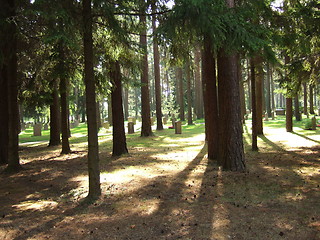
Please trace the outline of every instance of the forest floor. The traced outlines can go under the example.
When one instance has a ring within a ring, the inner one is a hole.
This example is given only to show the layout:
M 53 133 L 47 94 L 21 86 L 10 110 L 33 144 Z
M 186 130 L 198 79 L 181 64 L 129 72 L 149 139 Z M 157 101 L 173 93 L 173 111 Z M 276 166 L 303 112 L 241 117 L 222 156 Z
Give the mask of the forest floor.
M 47 147 L 47 142 L 35 142 L 22 145 L 20 153 L 23 171 L 12 175 L 0 174 L 0 200 L 0 240 L 49 239 L 178 239 L 192 239 L 196 240 L 213 239 L 261 240 L 280 239 L 315 240 L 320 238 L 320 130 L 306 132 L 296 126 L 293 133 L 287 133 L 283 127 L 283 123 L 269 121 L 264 128 L 265 135 L 258 138 L 259 152 L 251 152 L 250 147 L 250 122 L 247 123 L 244 134 L 247 172 L 243 173 L 227 172 L 221 171 L 215 162 L 207 161 L 204 140 L 204 125 L 183 126 L 182 135 L 175 135 L 173 130 L 156 131 L 156 136 L 148 138 L 141 138 L 138 133 L 128 136 L 127 142 L 130 154 L 119 158 L 111 158 L 111 133 L 103 134 L 99 137 L 100 147 L 102 197 L 93 204 L 87 205 L 83 201 L 87 193 L 87 172 L 85 135 L 71 138 L 72 155 L 61 155 L 58 147 Z

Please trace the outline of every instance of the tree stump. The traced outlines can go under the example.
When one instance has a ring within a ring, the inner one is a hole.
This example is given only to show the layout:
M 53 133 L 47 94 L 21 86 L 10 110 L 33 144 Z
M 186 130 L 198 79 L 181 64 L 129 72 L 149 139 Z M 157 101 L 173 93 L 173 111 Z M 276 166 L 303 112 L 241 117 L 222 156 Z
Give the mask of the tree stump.
M 176 121 L 175 124 L 175 134 L 181 134 L 182 133 L 181 122 L 182 121 Z
M 134 122 L 128 122 L 128 134 L 133 134 L 134 132 Z
M 34 125 L 33 128 L 33 136 L 41 136 L 42 124 L 40 123 L 38 123 Z

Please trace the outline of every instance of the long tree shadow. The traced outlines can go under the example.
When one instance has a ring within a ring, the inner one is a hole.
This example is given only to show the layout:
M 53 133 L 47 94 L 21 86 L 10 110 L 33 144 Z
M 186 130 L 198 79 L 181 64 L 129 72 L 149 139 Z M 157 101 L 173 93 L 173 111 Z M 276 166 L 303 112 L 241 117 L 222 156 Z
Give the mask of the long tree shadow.
M 320 144 L 320 141 L 310 138 L 302 134 L 295 132 L 291 132 L 291 133 L 301 137 L 307 140 Z

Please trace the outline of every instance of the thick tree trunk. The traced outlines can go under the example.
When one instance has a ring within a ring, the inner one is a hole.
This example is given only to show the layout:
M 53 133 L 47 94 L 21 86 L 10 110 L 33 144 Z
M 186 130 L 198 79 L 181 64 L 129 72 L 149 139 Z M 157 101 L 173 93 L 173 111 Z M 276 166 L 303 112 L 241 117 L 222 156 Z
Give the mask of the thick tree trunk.
M 88 198 L 97 198 L 101 195 L 100 180 L 99 157 L 98 132 L 97 124 L 96 107 L 96 98 L 95 85 L 93 65 L 93 49 L 92 26 L 91 0 L 83 0 L 83 11 L 84 31 L 83 35 L 84 45 L 84 75 L 86 95 L 86 107 L 87 111 L 88 131 L 88 162 L 89 184 L 89 191 Z
M 115 62 L 111 64 L 110 77 L 112 84 L 113 82 L 111 97 L 112 106 L 113 124 L 113 149 L 112 156 L 120 156 L 123 154 L 129 153 L 128 152 L 126 141 L 125 131 L 124 124 L 124 117 L 122 103 L 122 84 L 120 66 L 119 62 Z
M 190 64 L 189 61 L 186 65 L 186 71 L 187 89 L 187 96 L 188 114 L 188 125 L 192 125 L 193 123 L 193 119 L 192 121 L 193 116 L 192 109 L 192 99 L 191 86 L 192 88 L 191 79 L 191 73 Z
M 8 126 L 9 122 L 8 115 L 8 98 L 7 89 L 8 91 L 7 82 L 7 72 L 5 64 L 0 64 L 0 116 L 0 165 L 9 163 L 8 162 L 8 143 L 9 137 Z
M 222 48 L 218 55 L 218 95 L 219 117 L 219 147 L 218 162 L 224 170 L 243 171 L 246 169 L 245 163 L 242 134 L 241 113 L 239 86 L 239 82 L 237 76 L 237 70 L 238 60 L 236 54 L 228 55 Z
M 204 41 L 204 45 L 202 53 L 202 79 L 203 91 L 204 113 L 205 121 L 206 137 L 208 148 L 208 159 L 217 159 L 218 155 L 218 120 L 218 104 L 217 95 L 216 72 L 216 66 L 211 40 L 205 36 Z
M 154 63 L 154 67 L 155 87 L 155 93 L 156 109 L 157 129 L 158 130 L 163 130 L 162 115 L 161 97 L 161 93 L 160 74 L 160 57 L 158 45 L 156 38 L 155 36 L 153 39 L 153 45 Z M 156 30 L 156 15 L 152 15 L 152 27 L 154 33 Z M 153 10 L 155 13 L 156 9 L 155 4 L 152 4 Z
M 153 136 L 151 125 L 150 112 L 150 103 L 149 90 L 148 69 L 148 62 L 147 47 L 146 16 L 141 14 L 140 18 L 140 22 L 144 29 L 141 33 L 140 36 L 140 44 L 144 49 L 144 53 L 141 62 L 142 73 L 141 74 L 141 107 L 142 119 L 141 136 L 144 137 Z
M 258 135 L 262 135 L 263 133 L 263 78 L 264 74 L 263 73 L 262 60 L 260 57 L 256 57 L 255 59 L 256 85 L 256 102 L 257 122 L 257 126 L 256 124 L 257 129 L 257 133 Z
M 7 37 L 6 47 L 4 56 L 5 74 L 5 81 L 7 82 L 8 110 L 8 165 L 5 171 L 11 172 L 15 172 L 20 170 L 21 168 L 18 149 L 19 147 L 19 136 L 18 138 L 20 120 L 19 115 L 18 98 L 17 65 L 17 35 L 16 26 L 14 21 L 6 21 L 5 28 Z M 9 0 L 0 6 L 4 9 L 4 13 L 7 14 L 8 20 L 16 15 L 15 11 L 16 7 L 14 0 Z
M 177 75 L 176 73 L 178 83 L 179 95 L 178 93 L 179 99 L 179 117 L 181 121 L 185 121 L 185 116 L 184 99 L 184 91 L 183 84 L 183 71 L 181 67 L 177 68 Z
M 52 102 L 50 106 L 50 135 L 49 146 L 56 146 L 61 144 L 60 133 L 60 110 L 59 99 L 58 80 L 54 80 L 53 83 Z
M 250 67 L 251 71 L 251 94 L 252 100 L 251 98 L 252 114 L 252 151 L 258 151 L 257 138 L 257 123 L 256 104 L 256 89 L 255 82 L 256 84 L 255 75 L 256 77 L 254 61 L 252 58 Z
M 313 85 L 310 84 L 309 87 L 309 98 L 310 110 L 310 114 L 315 114 L 314 109 L 314 95 L 313 93 L 314 89 Z
M 308 99 L 307 88 L 307 84 L 305 83 L 303 83 L 304 99 L 304 109 L 303 111 L 305 115 L 308 115 Z
M 67 79 L 63 76 L 61 76 L 60 79 L 60 90 L 61 110 L 61 123 L 62 143 L 62 149 L 61 154 L 69 154 L 71 151 L 69 141 L 69 130 L 68 123 L 69 119 L 68 108 L 68 83 Z
M 199 48 L 200 47 L 196 47 L 194 51 L 194 55 L 195 75 L 195 112 L 198 120 L 199 119 L 204 118 L 204 113 L 203 98 L 203 94 L 201 80 L 200 64 L 201 58 L 201 52 Z

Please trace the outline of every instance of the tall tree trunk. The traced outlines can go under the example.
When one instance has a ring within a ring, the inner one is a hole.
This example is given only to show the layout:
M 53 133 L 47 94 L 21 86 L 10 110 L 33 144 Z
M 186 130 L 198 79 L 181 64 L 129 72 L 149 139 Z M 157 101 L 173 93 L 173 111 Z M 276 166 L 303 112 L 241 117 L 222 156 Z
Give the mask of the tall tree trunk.
M 193 123 L 192 116 L 193 118 L 192 109 L 192 101 L 191 86 L 192 88 L 191 81 L 191 74 L 190 63 L 188 59 L 188 63 L 186 65 L 186 70 L 187 88 L 187 96 L 188 114 L 188 125 L 192 125 Z
M 309 96 L 310 110 L 310 114 L 315 114 L 314 109 L 314 93 L 313 95 L 314 88 L 312 84 L 310 84 L 309 87 Z
M 8 145 L 9 135 L 8 126 L 9 122 L 8 115 L 8 97 L 7 90 L 8 90 L 7 83 L 8 85 L 7 77 L 7 73 L 6 64 L 0 64 L 0 115 L 0 165 L 9 163 L 8 162 Z
M 250 67 L 251 71 L 251 92 L 252 100 L 251 98 L 252 114 L 252 151 L 258 151 L 257 138 L 257 127 L 256 129 L 257 123 L 256 104 L 256 89 L 255 82 L 256 84 L 255 75 L 256 77 L 254 61 L 252 58 Z
M 109 97 L 107 101 L 108 105 L 108 121 L 111 127 L 113 124 L 113 115 L 112 108 L 111 97 Z
M 272 68 L 271 70 L 270 76 L 271 90 L 271 100 L 272 116 L 272 120 L 274 120 L 275 112 L 275 103 L 274 88 L 273 73 Z
M 153 136 L 151 125 L 150 112 L 150 103 L 149 90 L 148 69 L 148 65 L 147 44 L 146 17 L 145 15 L 140 15 L 140 23 L 143 28 L 143 30 L 140 35 L 140 45 L 144 48 L 144 52 L 143 56 L 141 60 L 141 66 L 142 70 L 141 77 L 141 107 L 142 119 L 141 136 L 144 137 Z
M 251 102 L 252 98 L 251 93 L 251 75 L 252 77 L 250 70 L 250 66 L 249 59 L 247 59 L 247 78 L 248 94 L 248 108 L 251 112 L 252 111 L 252 107 Z
M 113 83 L 111 97 L 112 104 L 113 126 L 113 149 L 112 156 L 120 156 L 123 154 L 129 153 L 128 152 L 126 141 L 125 131 L 124 124 L 124 117 L 122 103 L 122 85 L 120 65 L 118 61 L 111 64 L 110 77 Z
M 286 98 L 286 131 L 288 132 L 292 132 L 293 130 L 293 126 L 292 117 L 293 113 L 292 108 L 292 98 Z
M 266 85 L 266 108 L 268 117 L 270 118 L 272 117 L 271 102 L 271 73 L 269 64 L 267 64 L 267 68 Z
M 239 59 L 237 69 L 237 73 L 239 84 L 240 101 L 241 103 L 241 118 L 244 125 L 245 122 L 245 117 L 246 111 L 245 98 L 244 85 L 244 81 L 242 79 L 242 71 L 241 62 Z
M 218 153 L 218 117 L 218 105 L 217 94 L 216 71 L 216 65 L 211 41 L 209 37 L 204 37 L 202 56 L 202 77 L 203 91 L 204 113 L 205 121 L 206 137 L 208 148 L 208 159 L 217 159 Z
M 219 147 L 218 162 L 224 170 L 241 171 L 245 171 L 245 163 L 242 134 L 241 113 L 239 86 L 239 81 L 237 75 L 238 60 L 236 54 L 228 55 L 222 48 L 218 55 L 218 95 L 219 117 Z
M 179 93 L 179 109 L 180 107 L 179 113 L 179 117 L 181 121 L 185 121 L 185 117 L 184 100 L 184 96 L 183 79 L 183 71 L 181 67 L 178 67 L 177 70 L 177 77 Z
M 304 81 L 303 85 L 304 97 L 304 109 L 303 111 L 305 115 L 308 115 L 308 98 L 307 89 L 307 85 Z
M 161 93 L 160 74 L 160 57 L 158 45 L 156 38 L 155 36 L 153 39 L 153 45 L 154 63 L 154 67 L 155 87 L 155 92 L 156 110 L 157 126 L 157 130 L 163 130 L 162 115 L 161 97 Z M 152 27 L 154 33 L 156 30 L 156 15 L 152 15 Z M 153 3 L 152 6 L 154 13 L 156 10 L 155 3 Z
M 83 35 L 84 45 L 84 75 L 86 95 L 86 107 L 87 111 L 88 131 L 88 162 L 89 184 L 89 191 L 88 198 L 97 198 L 101 195 L 100 180 L 99 157 L 98 132 L 97 124 L 96 107 L 96 98 L 95 85 L 93 63 L 93 49 L 92 26 L 91 0 L 83 0 L 83 11 L 84 31 Z
M 60 133 L 60 114 L 59 95 L 59 86 L 58 80 L 54 80 L 53 83 L 52 102 L 50 106 L 50 135 L 49 146 L 56 146 L 61 144 Z
M 296 121 L 301 121 L 300 106 L 299 101 L 299 97 L 298 92 L 295 97 L 294 103 L 295 111 L 295 115 Z
M 125 87 L 124 90 L 124 105 L 123 103 L 124 109 L 124 120 L 127 120 L 129 116 L 129 92 L 127 87 Z
M 61 76 L 60 79 L 60 90 L 61 110 L 61 123 L 62 143 L 62 149 L 61 154 L 69 154 L 71 151 L 69 143 L 69 132 L 68 123 L 69 119 L 68 108 L 68 82 L 65 76 Z
M 258 135 L 263 134 L 263 72 L 262 61 L 261 57 L 256 57 L 255 59 L 256 85 L 256 101 L 257 121 L 257 126 L 256 124 L 257 129 L 257 133 Z
M 17 65 L 17 35 L 16 26 L 14 21 L 9 21 L 5 20 L 5 23 L 3 28 L 6 32 L 7 38 L 5 43 L 4 56 L 3 62 L 5 71 L 4 73 L 5 79 L 3 80 L 7 82 L 8 123 L 8 165 L 5 171 L 11 172 L 15 172 L 20 170 L 21 168 L 18 149 L 19 145 L 19 116 L 18 98 Z M 14 18 L 16 14 L 15 9 L 16 9 L 16 5 L 14 0 L 9 0 L 1 4 L 6 19 Z
M 194 56 L 195 74 L 195 112 L 198 120 L 204 117 L 203 100 L 202 92 L 201 75 L 200 69 L 201 53 L 199 46 L 197 46 L 194 51 Z

